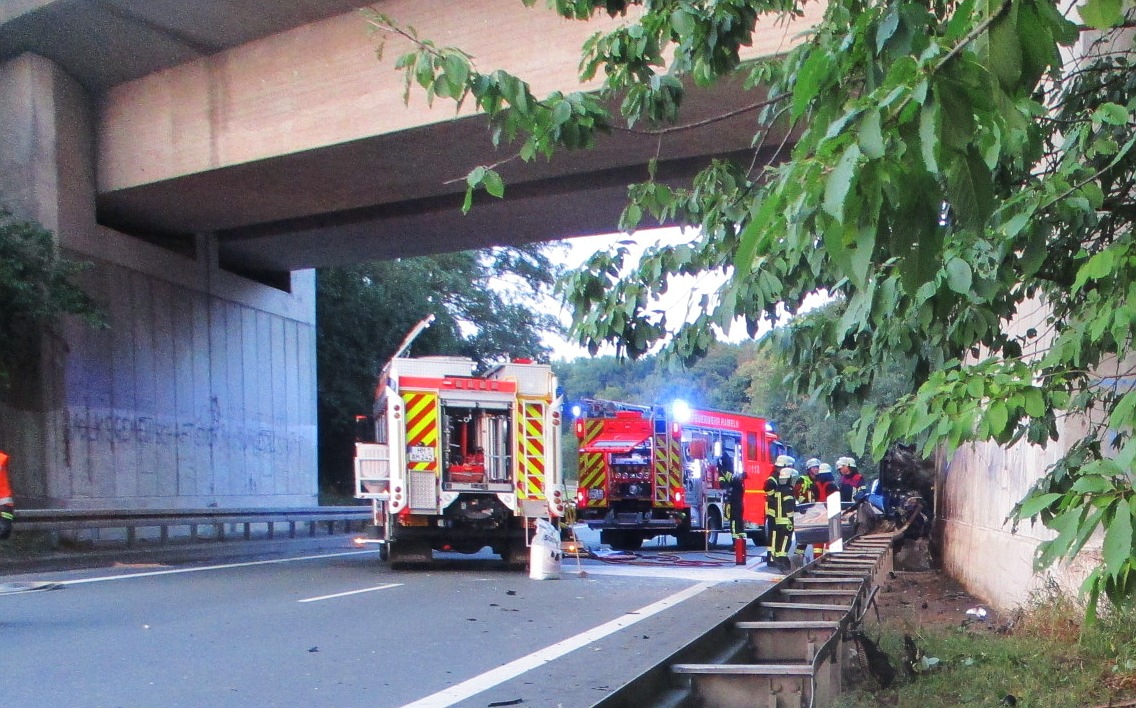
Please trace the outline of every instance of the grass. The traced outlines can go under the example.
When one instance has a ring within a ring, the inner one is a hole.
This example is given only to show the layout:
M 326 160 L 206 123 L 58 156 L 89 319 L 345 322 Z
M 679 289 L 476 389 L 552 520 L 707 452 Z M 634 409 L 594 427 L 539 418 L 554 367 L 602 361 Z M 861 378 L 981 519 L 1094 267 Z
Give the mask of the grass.
M 1092 626 L 1084 624 L 1084 608 L 1052 590 L 1036 597 L 1010 622 L 994 631 L 983 625 L 926 625 L 913 629 L 884 621 L 879 645 L 887 652 L 899 676 L 893 686 L 882 691 L 871 677 L 858 677 L 834 705 L 838 708 L 859 708 L 871 706 L 929 707 L 948 706 L 1002 706 L 1064 708 L 1136 705 L 1136 611 L 1112 610 Z M 909 632 L 924 658 L 917 671 L 904 674 L 904 634 Z

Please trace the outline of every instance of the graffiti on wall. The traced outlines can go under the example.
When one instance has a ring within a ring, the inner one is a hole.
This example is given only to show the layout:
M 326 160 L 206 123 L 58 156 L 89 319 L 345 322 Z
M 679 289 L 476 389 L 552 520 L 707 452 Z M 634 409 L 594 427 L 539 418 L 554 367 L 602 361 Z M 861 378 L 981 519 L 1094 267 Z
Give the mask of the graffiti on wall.
M 142 414 L 112 409 L 73 407 L 69 409 L 69 433 L 78 440 L 115 445 L 130 445 L 238 451 L 260 457 L 290 457 L 305 456 L 314 442 L 312 435 L 306 435 L 292 427 L 286 427 L 282 430 L 270 425 L 258 426 L 253 422 L 243 420 L 236 424 L 223 416 L 217 397 L 212 397 L 209 411 L 190 420 L 182 420 L 175 416 Z

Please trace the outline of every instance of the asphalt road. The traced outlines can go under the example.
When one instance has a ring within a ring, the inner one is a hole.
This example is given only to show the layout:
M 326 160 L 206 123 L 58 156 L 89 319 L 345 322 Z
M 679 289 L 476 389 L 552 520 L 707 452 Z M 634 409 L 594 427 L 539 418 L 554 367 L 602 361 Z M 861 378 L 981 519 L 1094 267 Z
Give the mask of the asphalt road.
M 736 567 L 730 554 L 676 554 L 673 549 L 651 546 L 634 562 L 565 559 L 559 580 L 537 580 L 506 570 L 496 558 L 440 555 L 430 570 L 392 571 L 371 551 L 355 552 L 344 539 L 343 548 L 244 561 L 210 564 L 123 566 L 0 577 L 0 696 L 7 705 L 28 707 L 241 706 L 484 706 L 521 700 L 523 706 L 590 706 L 754 598 L 772 580 L 752 558 L 750 568 Z M 53 582 L 58 589 L 11 592 Z

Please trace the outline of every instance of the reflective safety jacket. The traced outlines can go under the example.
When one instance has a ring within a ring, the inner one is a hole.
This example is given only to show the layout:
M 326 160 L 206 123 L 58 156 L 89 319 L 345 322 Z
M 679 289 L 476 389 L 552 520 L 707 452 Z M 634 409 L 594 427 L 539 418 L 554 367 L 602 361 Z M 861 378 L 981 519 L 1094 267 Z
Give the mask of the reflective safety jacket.
M 796 503 L 791 485 L 785 484 L 779 484 L 775 476 L 771 475 L 766 481 L 764 488 L 766 499 L 766 519 L 777 525 L 788 525 L 793 523 L 793 514 L 796 508 Z
M 819 490 L 819 484 L 806 473 L 799 478 L 794 488 L 794 495 L 797 501 L 801 503 L 807 503 L 821 501 L 818 496 Z

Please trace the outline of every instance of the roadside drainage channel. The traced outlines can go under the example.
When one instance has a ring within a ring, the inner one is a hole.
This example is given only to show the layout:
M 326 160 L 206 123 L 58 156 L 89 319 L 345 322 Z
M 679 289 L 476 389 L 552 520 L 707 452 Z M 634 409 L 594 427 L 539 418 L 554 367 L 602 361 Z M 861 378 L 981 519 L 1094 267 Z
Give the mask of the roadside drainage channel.
M 854 667 L 848 633 L 856 628 L 872 603 L 881 580 L 892 570 L 892 550 L 899 533 L 858 536 L 846 544 L 843 552 L 826 554 L 791 573 L 709 632 L 697 638 L 660 663 L 595 704 L 594 708 L 628 708 L 647 705 L 677 708 L 753 708 L 809 708 L 829 705 L 841 691 L 844 667 Z

